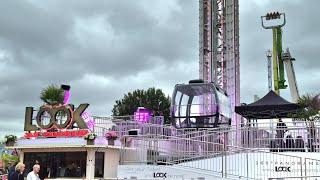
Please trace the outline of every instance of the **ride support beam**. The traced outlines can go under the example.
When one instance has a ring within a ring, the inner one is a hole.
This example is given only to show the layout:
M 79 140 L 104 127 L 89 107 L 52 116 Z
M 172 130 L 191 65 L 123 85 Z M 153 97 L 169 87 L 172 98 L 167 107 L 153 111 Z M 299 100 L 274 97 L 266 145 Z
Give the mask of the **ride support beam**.
M 274 28 L 272 29 L 273 35 L 273 57 L 272 55 L 273 59 L 273 71 L 274 85 L 274 89 L 276 93 L 276 94 L 280 95 L 279 84 L 278 66 L 278 61 L 277 54 L 278 56 L 277 49 L 277 43 L 276 39 L 277 37 L 277 32 L 276 28 Z

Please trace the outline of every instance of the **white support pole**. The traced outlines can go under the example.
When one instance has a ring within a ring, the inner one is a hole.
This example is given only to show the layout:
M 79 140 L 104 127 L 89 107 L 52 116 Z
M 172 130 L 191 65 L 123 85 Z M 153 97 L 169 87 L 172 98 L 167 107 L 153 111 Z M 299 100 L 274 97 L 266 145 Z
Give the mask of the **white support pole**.
M 271 91 L 272 89 L 272 67 L 271 69 L 272 65 L 272 61 L 271 57 L 272 59 L 272 54 L 271 50 L 268 50 L 266 53 L 268 64 L 268 91 Z
M 87 151 L 87 159 L 86 174 L 86 179 L 90 180 L 94 179 L 95 165 L 95 149 L 93 148 L 89 148 Z
M 283 55 L 284 64 L 286 69 L 286 72 L 289 84 L 291 94 L 292 98 L 292 101 L 295 103 L 297 103 L 299 99 L 299 93 L 297 85 L 295 73 L 292 61 L 296 59 L 292 58 L 290 52 L 288 48 L 287 48 L 286 52 Z
M 118 174 L 116 173 L 118 172 L 119 158 L 120 156 L 119 149 L 114 149 L 108 148 L 107 150 L 106 148 L 104 159 L 104 179 L 117 179 Z
M 24 153 L 25 152 L 21 151 L 19 153 L 19 160 L 22 164 L 24 160 Z

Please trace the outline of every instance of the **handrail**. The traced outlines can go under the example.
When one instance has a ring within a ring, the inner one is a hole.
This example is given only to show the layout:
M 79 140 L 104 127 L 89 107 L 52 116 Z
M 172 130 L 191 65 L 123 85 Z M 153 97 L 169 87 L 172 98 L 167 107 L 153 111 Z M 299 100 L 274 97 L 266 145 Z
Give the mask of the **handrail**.
M 195 140 L 200 140 L 224 142 L 229 145 L 234 144 L 238 146 L 255 149 L 268 149 L 272 151 L 303 151 L 316 152 L 320 151 L 320 146 L 318 142 L 320 139 L 320 127 L 314 128 L 315 135 L 314 137 L 308 136 L 310 128 L 287 126 L 286 128 L 272 127 L 247 127 L 247 126 L 236 128 L 232 126 L 228 128 L 213 128 L 215 129 L 206 128 L 176 129 L 175 127 L 149 123 L 141 124 L 131 121 L 126 126 L 126 121 L 115 130 L 119 133 L 119 137 L 123 137 L 123 135 L 127 135 L 128 130 L 133 128 L 136 129 L 140 129 L 141 135 L 151 135 L 155 136 L 162 135 L 168 139 L 176 137 L 187 138 Z M 99 136 L 104 136 L 104 133 L 109 130 L 101 124 L 96 124 L 95 131 Z M 236 134 L 240 134 L 241 141 L 238 145 L 233 140 Z M 282 132 L 283 133 L 282 137 L 277 135 Z M 287 137 L 290 133 L 293 137 Z M 227 135 L 227 139 L 222 139 Z M 300 138 L 297 142 L 297 137 Z
M 164 140 L 168 141 L 173 140 L 182 140 L 194 142 L 209 144 L 216 145 L 220 145 L 222 146 L 224 144 L 218 143 L 210 142 L 198 140 L 193 140 L 188 138 L 174 137 L 170 137 L 171 139 L 167 138 L 170 136 L 160 135 L 159 135 L 156 137 L 149 135 L 132 136 L 126 135 L 125 137 L 143 138 L 150 137 L 148 138 L 154 140 L 152 141 L 160 140 Z M 224 145 L 227 147 L 239 150 L 242 150 L 246 152 L 260 152 L 273 154 L 282 155 L 290 157 L 298 157 L 300 156 L 295 156 L 291 155 L 278 153 L 274 152 L 268 152 L 263 150 L 248 148 L 238 146 L 230 145 Z M 161 139 L 160 137 L 166 137 Z M 312 160 L 318 160 L 316 159 L 310 159 Z M 229 152 L 233 152 L 231 151 L 229 150 Z M 309 159 L 311 158 L 307 158 Z
M 229 145 L 226 145 L 218 143 L 203 141 L 203 140 L 175 137 L 168 138 L 168 136 L 162 135 L 157 136 L 149 135 L 134 136 L 135 139 L 134 140 L 148 142 L 144 144 L 143 143 L 137 144 L 141 148 L 148 148 L 156 151 L 148 155 L 152 156 L 148 162 L 160 163 L 165 164 L 170 164 L 178 166 L 186 166 L 192 168 L 200 169 L 206 171 L 213 171 L 220 172 L 225 176 L 229 176 L 245 177 L 254 179 L 258 176 L 247 174 L 247 176 L 244 175 L 243 172 L 231 170 L 236 162 L 239 161 L 240 165 L 248 167 L 253 165 L 247 163 L 243 164 L 244 162 L 239 159 L 231 165 L 226 164 L 232 157 L 232 155 L 243 154 L 247 154 L 247 159 L 249 153 L 253 159 L 252 153 L 258 154 L 259 156 L 266 157 L 270 157 L 287 159 L 291 159 L 297 161 L 302 162 L 301 157 L 297 156 L 266 151 L 262 150 Z M 160 141 L 175 142 L 182 142 L 184 141 L 188 144 L 192 144 L 196 143 L 206 145 L 217 145 L 223 148 L 221 151 L 204 151 L 203 154 L 199 153 L 194 153 L 197 151 L 179 151 L 179 146 L 174 148 L 178 151 L 165 151 L 165 147 L 162 149 L 158 146 Z M 213 169 L 209 167 L 210 163 L 205 166 L 194 164 L 193 161 L 202 161 L 202 159 L 208 159 L 212 162 L 214 157 L 219 158 L 225 159 L 221 166 Z M 161 156 L 161 154 L 168 155 L 168 159 L 157 158 Z M 221 169 L 223 167 L 227 168 L 225 170 Z M 133 137 L 133 136 L 127 136 L 125 137 Z M 297 173 L 292 175 L 298 175 Z
M 273 178 L 268 178 L 268 180 L 278 180 L 293 179 L 300 179 L 315 178 L 320 178 L 320 176 L 298 176 L 296 177 L 287 177 Z
M 320 172 L 320 168 L 309 165 L 309 162 L 320 162 L 320 160 L 308 158 L 304 158 L 290 154 L 280 153 L 283 151 L 310 151 L 314 152 L 320 150 L 320 145 L 316 143 L 320 138 L 320 127 L 314 127 L 315 136 L 308 136 L 309 128 L 303 126 L 301 127 L 293 126 L 288 122 L 286 127 L 279 127 L 275 125 L 271 127 L 267 127 L 264 123 L 253 123 L 237 128 L 233 126 L 227 128 L 201 129 L 194 128 L 190 129 L 176 129 L 171 126 L 167 126 L 149 123 L 143 124 L 139 124 L 132 121 L 124 121 L 119 123 L 121 127 L 116 129 L 121 137 L 133 139 L 132 143 L 135 148 L 131 150 L 140 155 L 135 158 L 126 160 L 125 156 L 128 149 L 123 148 L 122 152 L 124 156 L 121 155 L 121 162 L 130 163 L 154 163 L 171 164 L 177 166 L 187 166 L 194 169 L 198 168 L 204 171 L 218 171 L 223 177 L 232 175 L 236 176 L 239 175 L 252 178 L 260 178 L 255 174 L 246 173 L 235 168 L 235 164 L 239 163 L 238 167 L 249 168 L 255 168 L 255 165 L 247 164 L 253 160 L 258 160 L 266 157 L 279 158 L 289 162 L 294 161 L 305 165 L 305 167 L 299 165 L 295 165 L 295 172 L 292 174 L 287 174 L 287 176 L 308 177 L 317 174 L 313 174 L 306 169 L 315 169 Z M 132 128 L 140 129 L 142 134 L 135 136 L 128 136 L 126 131 Z M 301 135 L 304 141 L 302 149 L 297 146 L 287 146 L 293 142 L 297 143 L 297 138 Z M 238 144 L 232 142 L 237 132 L 240 133 L 242 142 Z M 279 145 L 275 149 L 271 145 L 275 142 L 281 142 L 285 144 L 283 147 Z M 97 124 L 97 131 L 104 132 L 108 129 Z M 280 176 L 280 174 L 268 172 L 266 177 Z M 270 165 L 264 165 L 268 168 L 275 169 Z M 241 158 L 247 159 L 247 162 L 241 160 Z M 214 163 L 216 167 L 209 167 Z M 292 137 L 287 136 L 290 132 Z M 286 174 L 281 175 L 286 176 Z

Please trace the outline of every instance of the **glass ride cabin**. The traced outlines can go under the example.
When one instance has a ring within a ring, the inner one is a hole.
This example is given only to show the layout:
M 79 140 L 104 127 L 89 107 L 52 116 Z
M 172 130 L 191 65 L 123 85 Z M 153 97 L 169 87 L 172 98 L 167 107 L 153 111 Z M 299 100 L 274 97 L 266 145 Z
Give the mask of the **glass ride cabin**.
M 172 99 L 171 115 L 173 127 L 174 126 L 177 128 L 216 128 L 222 125 L 226 126 L 231 124 L 231 104 L 229 99 L 227 95 L 223 90 L 219 88 L 213 83 L 206 83 L 202 80 L 192 80 L 187 84 L 177 84 L 174 89 Z

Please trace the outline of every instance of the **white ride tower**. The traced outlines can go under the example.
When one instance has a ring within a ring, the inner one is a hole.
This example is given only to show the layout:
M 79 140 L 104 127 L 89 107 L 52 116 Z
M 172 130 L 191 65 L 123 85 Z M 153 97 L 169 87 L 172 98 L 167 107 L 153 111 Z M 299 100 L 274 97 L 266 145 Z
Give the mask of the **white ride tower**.
M 291 96 L 294 103 L 298 103 L 299 97 L 299 92 L 296 79 L 295 73 L 292 61 L 295 61 L 295 58 L 292 57 L 290 53 L 289 48 L 287 48 L 285 53 L 283 53 L 283 59 L 286 70 L 288 80 L 290 89 Z
M 235 113 L 234 108 L 235 106 L 240 105 L 240 76 L 239 53 L 239 9 L 238 0 L 199 0 L 200 17 L 199 28 L 199 54 L 200 58 L 199 65 L 199 74 L 201 79 L 208 83 L 213 82 L 222 89 L 226 91 L 230 99 L 232 112 L 232 126 L 240 127 L 240 117 Z M 204 101 L 203 104 L 211 104 L 211 99 L 209 95 Z M 199 111 L 204 111 L 210 107 L 208 106 Z

